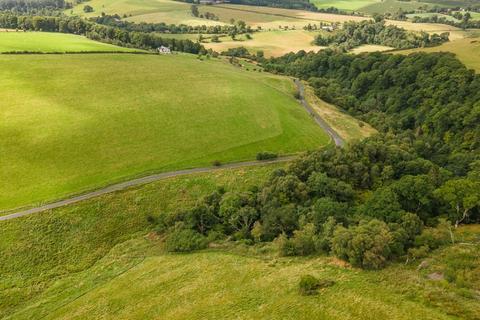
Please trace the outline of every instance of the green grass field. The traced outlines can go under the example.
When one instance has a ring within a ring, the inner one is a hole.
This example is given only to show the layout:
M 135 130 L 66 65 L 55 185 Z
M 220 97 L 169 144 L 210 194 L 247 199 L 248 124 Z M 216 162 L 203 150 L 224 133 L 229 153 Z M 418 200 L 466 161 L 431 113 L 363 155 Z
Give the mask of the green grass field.
M 291 79 L 258 72 L 247 71 L 216 59 L 201 61 L 190 55 L 160 55 L 90 54 L 86 55 L 58 55 L 0 56 L 0 95 L 10 102 L 0 110 L 0 142 L 1 192 L 0 209 L 10 209 L 55 199 L 147 173 L 210 165 L 215 160 L 226 162 L 254 159 L 257 152 L 266 150 L 287 154 L 320 147 L 329 143 L 329 138 L 315 123 L 293 97 L 294 85 Z
M 401 9 L 405 11 L 418 10 L 416 9 L 434 6 L 425 2 L 411 1 L 386 0 L 370 4 L 359 9 L 362 13 L 372 14 L 376 13 L 381 14 L 388 12 L 392 13 L 396 13 Z
M 418 262 L 406 266 L 400 262 L 380 271 L 361 271 L 331 257 L 279 258 L 270 245 L 250 247 L 239 245 L 228 245 L 191 254 L 176 255 L 163 253 L 162 238 L 148 231 L 153 227 L 147 222 L 147 216 L 187 207 L 220 185 L 229 190 L 245 190 L 264 181 L 271 171 L 280 165 L 219 171 L 212 173 L 178 177 L 107 195 L 75 205 L 0 223 L 2 260 L 0 258 L 0 317 L 7 319 L 202 319 L 399 319 L 476 319 L 480 313 L 477 299 L 466 290 L 444 281 L 438 282 L 428 280 L 427 275 L 432 272 L 442 272 L 450 251 L 468 254 L 465 249 L 477 250 L 479 226 L 461 227 L 457 234 L 458 245 L 435 253 L 430 259 L 430 267 L 420 271 L 416 269 Z M 336 282 L 333 287 L 322 289 L 317 296 L 305 297 L 298 295 L 297 284 L 300 276 L 308 273 L 323 279 L 332 279 Z M 476 239 L 477 245 L 469 247 L 462 243 Z
M 164 22 L 168 24 L 206 25 L 218 25 L 223 23 L 215 21 L 193 17 L 190 10 L 190 4 L 171 0 L 92 0 L 87 3 L 94 8 L 93 12 L 87 14 L 83 12 L 84 2 L 74 7 L 73 10 L 67 10 L 65 13 L 89 17 L 94 16 L 100 16 L 102 12 L 109 14 L 116 14 L 128 16 L 127 20 L 135 22 L 152 22 L 150 23 Z
M 373 4 L 380 2 L 380 0 L 313 0 L 312 3 L 318 8 L 325 8 L 334 7 L 346 11 L 358 11 L 362 8 L 367 6 Z
M 33 52 L 44 52 L 48 53 L 55 52 L 86 52 L 90 51 L 107 52 L 124 52 L 141 51 L 135 49 L 125 48 L 112 45 L 91 40 L 79 35 L 57 33 L 37 32 L 19 32 L 11 31 L 9 32 L 0 32 L 0 52 L 30 51 Z
M 415 17 L 426 18 L 436 16 L 439 18 L 444 18 L 449 21 L 458 22 L 460 22 L 461 21 L 449 15 L 434 13 L 415 13 L 411 14 L 407 14 L 406 16 L 411 19 L 411 18 Z

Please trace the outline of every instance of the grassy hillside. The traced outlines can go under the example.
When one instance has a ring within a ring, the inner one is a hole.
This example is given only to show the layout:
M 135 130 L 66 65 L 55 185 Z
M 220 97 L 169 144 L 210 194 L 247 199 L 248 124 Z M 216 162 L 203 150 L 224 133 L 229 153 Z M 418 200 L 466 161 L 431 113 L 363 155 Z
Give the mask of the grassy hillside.
M 258 72 L 248 72 L 216 59 L 201 61 L 192 56 L 184 55 L 159 56 L 147 55 L 67 55 L 55 56 L 39 55 L 19 56 L 0 56 L 0 95 L 10 103 L 0 110 L 0 147 L 2 151 L 0 180 L 5 182 L 0 187 L 0 209 L 7 209 L 54 199 L 149 172 L 210 165 L 213 160 L 238 161 L 254 158 L 257 152 L 266 150 L 287 154 L 320 147 L 329 143 L 329 138 L 314 122 L 293 97 L 294 87 L 291 79 Z
M 0 318 L 10 315 L 16 319 L 15 311 L 22 309 L 28 304 L 37 308 L 26 312 L 34 312 L 38 315 L 39 310 L 50 305 L 42 306 L 37 305 L 39 300 L 54 295 L 56 299 L 48 302 L 60 305 L 66 302 L 58 297 L 64 295 L 67 300 L 81 293 L 83 289 L 101 283 L 113 273 L 121 272 L 123 267 L 117 267 L 114 261 L 101 262 L 102 257 L 111 252 L 113 247 L 131 239 L 141 238 L 152 227 L 147 220 L 147 216 L 156 216 L 163 212 L 170 212 L 190 206 L 201 197 L 213 191 L 219 186 L 223 186 L 228 190 L 243 190 L 262 183 L 273 169 L 284 165 L 268 165 L 268 166 L 229 170 L 221 170 L 206 174 L 198 174 L 173 178 L 103 196 L 74 205 L 0 223 L 0 251 L 2 255 L 0 262 Z M 77 286 L 72 286 L 68 280 L 60 285 L 59 279 L 80 273 L 79 277 L 87 276 L 90 280 L 78 278 Z M 120 261 L 128 266 L 139 262 L 134 258 Z M 102 268 L 95 268 L 98 263 Z M 137 252 L 141 257 L 144 253 Z
M 114 52 L 126 52 L 139 51 L 139 50 L 120 47 L 104 43 L 97 42 L 78 35 L 57 33 L 37 32 L 19 32 L 12 31 L 8 32 L 0 32 L 0 52 L 26 51 L 41 52 L 84 52 L 89 51 Z
M 272 247 L 228 245 L 191 254 L 177 255 L 163 253 L 162 238 L 148 231 L 153 227 L 147 221 L 148 216 L 190 206 L 193 202 L 221 185 L 228 190 L 244 190 L 265 180 L 270 171 L 279 165 L 244 169 L 222 170 L 212 173 L 173 178 L 94 199 L 72 206 L 0 223 L 0 249 L 3 254 L 0 264 L 0 317 L 7 319 L 90 319 L 94 318 L 117 319 L 239 319 L 370 319 L 374 318 L 403 319 L 455 319 L 457 315 L 467 319 L 475 319 L 480 312 L 476 298 L 469 295 L 470 291 L 447 280 L 428 280 L 433 272 L 447 274 L 454 261 L 474 261 L 478 247 L 479 226 L 462 227 L 457 234 L 458 245 L 440 250 L 427 259 L 428 263 L 426 269 L 416 270 L 420 260 L 406 266 L 400 262 L 380 271 L 362 271 L 330 257 L 278 258 Z M 335 279 L 335 286 L 321 290 L 319 295 L 310 297 L 299 296 L 297 289 L 298 279 L 305 274 L 311 274 L 323 279 Z
M 305 95 L 308 102 L 319 115 L 347 142 L 354 140 L 361 140 L 378 132 L 367 123 L 356 119 L 353 117 L 343 112 L 336 107 L 318 98 L 314 93 L 313 88 L 307 85 L 306 88 Z
M 334 7 L 346 11 L 358 11 L 362 8 L 375 3 L 379 2 L 379 0 L 314 0 L 310 2 L 315 4 L 317 8 L 325 8 Z
M 423 48 L 401 51 L 398 52 L 408 54 L 410 53 L 419 51 L 430 52 L 451 52 L 455 54 L 458 59 L 468 67 L 480 72 L 480 38 L 465 38 L 445 43 L 441 46 L 428 48 Z

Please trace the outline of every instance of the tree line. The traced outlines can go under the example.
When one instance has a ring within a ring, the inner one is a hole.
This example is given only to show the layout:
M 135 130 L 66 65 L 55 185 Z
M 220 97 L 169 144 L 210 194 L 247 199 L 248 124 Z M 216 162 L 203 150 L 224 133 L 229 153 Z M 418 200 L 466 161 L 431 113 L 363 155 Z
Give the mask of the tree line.
M 313 11 L 318 11 L 315 5 L 309 2 L 309 0 L 230 0 L 229 3 L 246 5 L 259 6 L 276 7 L 278 8 L 295 9 Z M 188 3 L 199 3 L 199 0 L 179 0 Z
M 329 35 L 318 35 L 315 39 L 315 44 L 322 46 L 331 46 L 336 49 L 344 52 L 361 45 L 368 44 L 382 45 L 400 49 L 435 46 L 448 41 L 449 33 L 435 34 L 431 35 L 425 32 L 411 32 L 393 25 L 386 25 L 384 19 L 378 19 L 374 21 L 367 20 L 359 22 L 345 22 L 342 29 L 336 31 Z
M 0 28 L 53 32 L 69 33 L 73 34 L 84 35 L 89 38 L 95 40 L 126 47 L 132 47 L 149 50 L 157 48 L 161 46 L 167 46 L 172 50 L 196 54 L 200 53 L 202 54 L 206 53 L 205 48 L 200 44 L 187 39 L 183 40 L 174 39 L 170 39 L 154 33 L 144 32 L 129 31 L 116 27 L 102 25 L 76 17 L 66 17 L 62 16 L 58 17 L 19 15 L 11 13 L 2 13 L 0 16 Z
M 71 4 L 63 0 L 0 0 L 0 11 L 6 11 L 23 12 L 23 13 L 45 9 L 50 10 L 55 10 L 62 9 L 71 8 Z
M 238 23 L 234 25 L 222 25 L 208 26 L 204 25 L 200 26 L 192 26 L 181 24 L 180 25 L 161 23 L 137 23 L 121 20 L 120 16 L 115 14 L 116 15 L 104 15 L 97 17 L 90 18 L 90 21 L 100 24 L 119 28 L 133 32 L 150 32 L 169 33 L 176 34 L 191 33 L 214 34 L 228 34 L 234 31 L 238 34 L 249 33 L 253 32 L 250 26 Z

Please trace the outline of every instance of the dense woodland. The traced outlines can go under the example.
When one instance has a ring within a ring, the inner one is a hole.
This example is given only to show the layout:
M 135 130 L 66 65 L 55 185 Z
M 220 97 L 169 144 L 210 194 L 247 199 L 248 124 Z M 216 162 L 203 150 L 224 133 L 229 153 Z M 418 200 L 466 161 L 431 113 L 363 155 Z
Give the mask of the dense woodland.
M 163 45 L 168 47 L 172 50 L 196 54 L 206 52 L 205 48 L 200 44 L 187 39 L 184 40 L 170 39 L 154 33 L 129 31 L 120 28 L 102 25 L 75 17 L 54 17 L 22 15 L 18 15 L 11 13 L 4 13 L 0 15 L 0 28 L 39 31 L 57 32 L 84 35 L 91 39 L 127 47 L 133 47 L 143 49 L 155 49 Z
M 322 46 L 331 46 L 340 51 L 347 51 L 360 45 L 369 44 L 382 45 L 400 49 L 435 46 L 447 41 L 449 34 L 447 33 L 429 35 L 425 32 L 414 33 L 416 32 L 410 32 L 396 26 L 390 25 L 387 26 L 383 20 L 378 19 L 375 21 L 345 22 L 342 29 L 334 32 L 330 35 L 318 35 L 315 40 L 315 44 Z
M 381 268 L 391 260 L 410 261 L 424 257 L 429 251 L 447 243 L 455 242 L 452 231 L 458 224 L 480 222 L 480 76 L 465 68 L 453 55 L 441 53 L 429 54 L 421 53 L 408 56 L 374 53 L 357 56 L 326 51 L 318 53 L 301 52 L 263 61 L 266 70 L 308 80 L 320 97 L 373 124 L 381 133 L 364 141 L 353 143 L 343 148 L 331 148 L 310 153 L 295 161 L 285 170 L 275 170 L 266 185 L 251 188 L 248 192 L 234 193 L 221 189 L 206 197 L 191 209 L 163 215 L 157 223 L 159 231 L 167 234 L 167 248 L 172 251 L 188 251 L 204 247 L 210 242 L 226 238 L 250 243 L 273 242 L 282 255 L 308 255 L 322 252 L 332 254 L 348 261 L 355 266 L 372 269 Z

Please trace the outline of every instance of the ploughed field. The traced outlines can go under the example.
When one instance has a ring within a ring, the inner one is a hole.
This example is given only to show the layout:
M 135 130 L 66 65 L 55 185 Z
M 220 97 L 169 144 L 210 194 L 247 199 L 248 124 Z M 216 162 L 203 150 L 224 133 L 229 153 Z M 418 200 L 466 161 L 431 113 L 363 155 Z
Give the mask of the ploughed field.
M 217 59 L 201 61 L 190 55 L 79 54 L 75 55 L 0 55 L 0 95 L 5 102 L 0 110 L 0 148 L 2 155 L 0 159 L 0 210 L 6 210 L 53 200 L 147 173 L 210 165 L 215 160 L 226 162 L 254 159 L 257 152 L 266 151 L 288 154 L 320 147 L 329 143 L 329 139 L 293 97 L 294 85 L 290 79 L 259 72 L 244 70 Z

